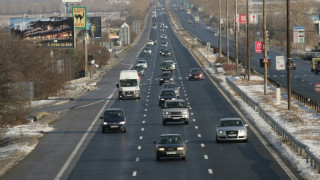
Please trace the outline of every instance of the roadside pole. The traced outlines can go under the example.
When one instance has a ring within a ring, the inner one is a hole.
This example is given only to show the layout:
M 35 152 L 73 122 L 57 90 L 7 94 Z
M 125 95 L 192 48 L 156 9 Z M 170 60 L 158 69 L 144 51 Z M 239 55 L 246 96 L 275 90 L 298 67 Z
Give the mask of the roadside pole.
M 264 60 L 267 60 L 267 43 L 266 26 L 266 4 L 265 0 L 263 0 L 263 25 L 264 41 L 263 39 L 264 45 Z M 267 95 L 267 91 L 268 75 L 268 69 L 267 65 L 268 65 L 266 61 L 264 64 L 264 95 Z

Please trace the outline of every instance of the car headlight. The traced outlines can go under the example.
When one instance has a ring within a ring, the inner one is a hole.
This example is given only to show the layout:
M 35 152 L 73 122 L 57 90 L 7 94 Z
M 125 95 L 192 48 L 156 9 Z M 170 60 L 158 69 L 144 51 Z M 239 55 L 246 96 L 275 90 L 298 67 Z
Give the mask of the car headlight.
M 124 121 L 118 123 L 121 124 L 123 125 L 127 123 Z
M 192 76 L 190 73 L 189 76 Z
M 181 151 L 186 149 L 183 147 L 179 147 L 178 146 L 177 150 Z
M 187 115 L 188 114 L 187 111 L 183 111 L 182 113 L 183 115 Z
M 171 81 L 173 81 L 173 78 L 170 78 Z
M 162 148 L 158 148 L 158 151 L 164 151 L 166 149 Z
M 163 101 L 165 99 L 163 98 L 159 99 Z
M 161 78 L 160 80 L 162 81 L 164 79 Z
M 225 132 L 221 130 L 218 131 L 219 134 L 223 134 Z
M 166 112 L 163 114 L 168 115 L 169 115 L 169 112 Z
M 246 133 L 246 131 L 244 130 L 239 130 L 239 135 L 245 135 Z
M 108 125 L 108 122 L 103 122 L 103 125 Z

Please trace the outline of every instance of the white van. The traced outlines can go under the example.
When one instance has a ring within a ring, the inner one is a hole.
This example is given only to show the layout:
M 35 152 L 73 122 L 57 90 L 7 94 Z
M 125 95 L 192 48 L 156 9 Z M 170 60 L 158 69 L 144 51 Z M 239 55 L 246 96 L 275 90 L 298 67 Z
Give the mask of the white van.
M 122 70 L 120 73 L 119 83 L 117 84 L 117 88 L 119 88 L 119 100 L 121 100 L 125 98 L 133 98 L 140 99 L 140 78 L 138 74 L 137 70 Z

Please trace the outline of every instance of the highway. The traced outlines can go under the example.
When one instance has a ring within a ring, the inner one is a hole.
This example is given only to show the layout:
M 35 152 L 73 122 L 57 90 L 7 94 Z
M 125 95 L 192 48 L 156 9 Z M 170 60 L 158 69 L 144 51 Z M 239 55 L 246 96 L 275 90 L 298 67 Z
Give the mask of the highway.
M 179 41 L 173 32 L 167 18 L 167 14 L 156 17 L 157 23 L 162 22 L 169 26 L 164 32 L 159 32 L 159 28 L 155 31 L 151 31 L 152 17 L 148 17 L 147 26 L 140 42 L 127 53 L 122 60 L 97 83 L 98 90 L 88 92 L 78 99 L 62 107 L 67 107 L 62 116 L 54 125 L 55 131 L 45 133 L 39 144 L 31 154 L 2 178 L 5 179 L 71 179 L 107 179 L 118 180 L 137 179 L 141 180 L 162 179 L 262 179 L 302 179 L 293 167 L 284 160 L 274 151 L 270 151 L 270 144 L 266 143 L 264 138 L 257 137 L 253 126 L 248 128 L 248 143 L 226 143 L 216 144 L 215 139 L 215 128 L 220 118 L 229 117 L 238 117 L 243 116 L 234 105 L 227 100 L 213 83 L 212 79 L 207 75 L 203 81 L 188 81 L 188 69 L 199 66 L 188 51 Z M 175 82 L 181 87 L 180 98 L 185 99 L 190 107 L 190 116 L 189 125 L 177 124 L 162 125 L 161 109 L 158 105 L 158 98 L 160 90 L 158 79 L 160 72 L 160 63 L 166 59 L 173 59 L 178 64 L 175 73 Z M 119 78 L 120 70 L 129 69 L 138 57 L 145 58 L 148 62 L 148 68 L 142 77 L 141 100 L 118 100 L 118 93 L 115 85 Z M 171 159 L 156 161 L 155 146 L 153 142 L 163 133 L 180 133 L 187 141 L 187 154 L 186 161 L 178 159 Z M 105 134 L 101 133 L 101 122 L 98 118 L 105 109 L 112 107 L 122 107 L 128 116 L 128 125 L 126 133 L 111 133 Z M 169 48 L 173 51 L 171 57 L 163 57 L 159 55 L 160 45 L 162 41 L 159 37 L 161 33 L 168 34 Z M 145 55 L 140 53 L 149 38 L 158 40 L 157 45 L 152 46 L 152 55 Z M 280 166 L 278 162 L 283 162 Z
M 292 59 L 296 62 L 297 66 L 297 70 L 292 70 L 292 90 L 300 94 L 304 94 L 304 97 L 309 98 L 314 102 L 318 102 L 318 94 L 314 90 L 314 84 L 319 82 L 319 76 L 311 72 L 311 65 L 310 61 L 305 61 L 296 56 L 292 56 Z M 179 4 L 172 0 L 171 7 L 174 13 L 179 17 L 180 21 L 184 27 L 196 37 L 203 42 L 210 42 L 212 46 L 219 48 L 219 37 L 213 34 L 218 33 L 218 28 L 208 28 L 203 22 L 199 23 L 195 23 L 192 15 L 186 13 L 186 11 L 182 9 L 178 6 L 173 6 L 173 4 Z M 287 88 L 287 70 L 282 70 L 280 71 L 276 70 L 276 66 L 275 59 L 276 56 L 283 56 L 286 54 L 286 50 L 283 50 L 277 47 L 271 46 L 268 55 L 271 59 L 272 63 L 271 68 L 268 69 L 268 78 L 273 80 L 278 83 L 282 87 Z M 264 68 L 260 68 L 260 61 L 263 57 L 263 53 L 255 53 L 255 49 L 254 42 L 260 39 L 251 39 L 251 44 L 250 48 L 251 56 L 251 67 L 261 74 L 264 74 Z M 231 58 L 235 59 L 235 44 L 234 37 L 230 35 L 229 45 L 230 55 Z M 226 35 L 223 31 L 222 38 L 222 53 L 227 54 L 227 45 Z M 240 48 L 244 49 L 245 54 L 247 45 L 239 43 L 239 53 L 241 53 Z M 192 23 L 188 23 L 188 19 L 192 21 Z

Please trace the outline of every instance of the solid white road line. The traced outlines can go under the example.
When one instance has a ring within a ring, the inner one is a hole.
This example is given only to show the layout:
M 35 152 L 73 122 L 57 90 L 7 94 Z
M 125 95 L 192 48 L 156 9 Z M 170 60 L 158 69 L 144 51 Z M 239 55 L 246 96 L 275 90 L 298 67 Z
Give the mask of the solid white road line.
M 104 105 L 102 107 L 97 115 L 94 119 L 89 127 L 73 151 L 61 169 L 58 173 L 55 178 L 55 180 L 59 180 L 62 176 L 71 163 L 75 156 L 78 152 L 80 148 L 83 144 L 85 140 L 90 133 L 92 129 L 96 123 L 100 116 L 103 112 L 105 109 L 105 108 L 109 102 L 110 99 L 114 94 L 116 90 L 116 87 L 113 92 L 111 94 L 107 99 L 108 99 Z

